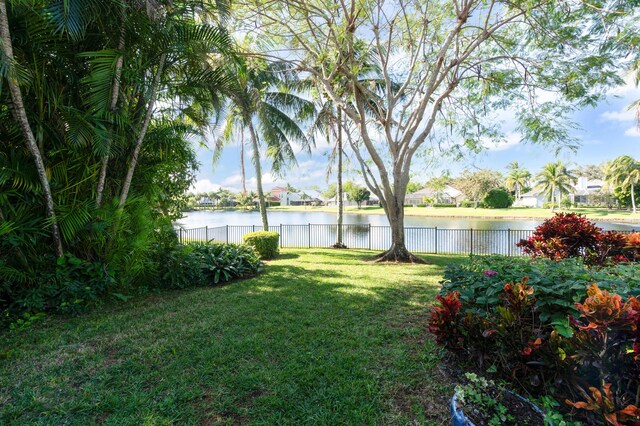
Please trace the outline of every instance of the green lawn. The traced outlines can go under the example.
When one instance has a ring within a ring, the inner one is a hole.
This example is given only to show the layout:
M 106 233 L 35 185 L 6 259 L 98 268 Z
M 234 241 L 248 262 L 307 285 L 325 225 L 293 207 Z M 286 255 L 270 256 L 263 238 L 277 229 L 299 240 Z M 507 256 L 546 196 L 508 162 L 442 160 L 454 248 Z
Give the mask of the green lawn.
M 530 208 L 485 209 L 443 207 L 430 208 L 420 207 L 405 207 L 405 215 L 410 216 L 439 217 L 460 217 L 494 219 L 545 219 L 553 216 L 550 209 Z M 562 211 L 580 213 L 593 220 L 640 223 L 640 214 L 633 214 L 629 211 L 611 210 L 596 208 L 578 208 L 574 209 L 556 209 L 557 213 Z M 337 207 L 288 206 L 271 207 L 270 210 L 291 211 L 308 211 L 337 212 Z M 344 210 L 348 213 L 367 214 L 384 214 L 383 208 L 374 206 L 367 206 L 360 209 L 356 207 L 348 207 Z
M 222 287 L 163 293 L 74 318 L 50 318 L 10 337 L 14 355 L 0 361 L 0 424 L 130 425 L 191 424 L 443 424 L 447 418 L 447 400 L 452 388 L 438 368 L 440 351 L 426 333 L 427 304 L 432 304 L 445 263 L 461 261 L 462 257 L 426 256 L 429 265 L 385 265 L 369 263 L 372 252 L 357 250 L 342 251 L 328 250 L 285 250 L 279 259 L 270 262 L 261 276 Z

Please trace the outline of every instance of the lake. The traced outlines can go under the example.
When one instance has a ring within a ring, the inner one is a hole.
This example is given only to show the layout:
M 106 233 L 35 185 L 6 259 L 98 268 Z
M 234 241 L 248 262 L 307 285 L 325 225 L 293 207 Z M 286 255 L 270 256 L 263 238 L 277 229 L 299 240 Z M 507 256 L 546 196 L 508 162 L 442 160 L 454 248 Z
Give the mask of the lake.
M 507 230 L 532 230 L 543 221 L 538 220 L 505 220 L 454 218 L 441 218 L 405 216 L 405 227 L 435 227 L 447 229 Z M 261 225 L 260 214 L 256 211 L 194 211 L 185 213 L 185 217 L 179 220 L 176 224 L 186 229 L 205 227 L 215 227 L 229 225 Z M 336 224 L 336 215 L 332 213 L 312 211 L 268 211 L 269 225 L 281 225 Z M 379 226 L 385 226 L 389 224 L 385 215 L 355 214 L 350 213 L 344 215 L 344 223 L 349 224 Z M 598 222 L 597 225 L 606 230 L 625 230 L 640 229 L 640 224 Z

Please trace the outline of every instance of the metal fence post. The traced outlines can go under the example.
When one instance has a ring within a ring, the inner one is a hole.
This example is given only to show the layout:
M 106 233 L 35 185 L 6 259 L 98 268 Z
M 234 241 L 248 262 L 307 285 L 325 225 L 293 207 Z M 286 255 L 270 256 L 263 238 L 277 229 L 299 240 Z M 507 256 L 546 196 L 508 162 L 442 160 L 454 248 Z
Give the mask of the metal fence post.
M 511 256 L 511 229 L 508 229 L 507 236 L 507 243 L 508 247 L 507 248 L 507 252 L 508 256 Z
M 312 224 L 308 223 L 308 248 L 311 248 L 311 225 Z
M 283 227 L 282 222 L 279 226 L 280 234 L 280 244 L 281 248 L 284 248 L 283 243 Z
M 434 243 L 435 250 L 435 254 L 438 254 L 438 230 L 437 226 L 434 228 L 435 232 L 435 245 Z
M 473 228 L 470 228 L 470 255 L 473 255 Z
M 226 228 L 226 243 L 229 243 L 229 226 L 227 223 Z
M 371 228 L 371 224 L 369 222 L 368 227 L 368 249 L 371 250 L 372 240 L 371 232 L 372 232 Z

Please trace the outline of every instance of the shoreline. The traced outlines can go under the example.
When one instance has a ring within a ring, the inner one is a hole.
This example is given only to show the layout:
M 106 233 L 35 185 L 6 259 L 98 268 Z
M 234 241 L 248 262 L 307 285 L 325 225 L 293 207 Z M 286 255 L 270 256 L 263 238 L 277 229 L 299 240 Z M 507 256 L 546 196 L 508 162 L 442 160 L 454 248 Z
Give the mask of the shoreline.
M 446 219 L 469 219 L 492 220 L 523 221 L 543 221 L 552 217 L 552 213 L 529 216 L 513 214 L 515 215 L 475 214 L 446 215 L 444 211 L 431 214 L 430 210 L 428 215 L 413 210 L 408 207 L 405 211 L 405 217 L 416 217 Z M 557 210 L 556 213 L 575 213 L 582 214 L 590 220 L 597 222 L 618 223 L 635 225 L 636 223 L 640 229 L 640 214 L 636 217 L 614 217 L 600 216 L 581 211 L 565 210 Z M 336 208 L 320 207 L 308 207 L 289 206 L 283 207 L 268 208 L 268 211 L 293 212 L 314 212 L 337 213 Z M 384 211 L 380 208 L 372 209 L 365 208 L 359 210 L 345 209 L 344 214 L 369 215 L 384 215 Z M 445 208 L 442 210 L 454 210 L 460 208 Z M 617 211 L 611 214 L 625 214 Z M 606 214 L 610 211 L 604 211 Z
M 462 208 L 469 211 L 460 212 L 460 208 L 425 208 L 407 207 L 405 211 L 405 217 L 419 218 L 479 220 L 528 221 L 543 221 L 553 216 L 549 210 L 535 209 L 522 209 L 522 211 L 530 211 L 532 215 L 518 214 L 520 209 L 497 210 L 508 214 L 502 215 L 490 212 L 491 209 L 480 209 L 475 215 L 472 208 Z M 580 209 L 578 210 L 556 210 L 557 213 L 565 212 L 582 214 L 590 220 L 595 222 L 616 223 L 628 225 L 637 225 L 640 230 L 640 214 L 632 218 L 630 212 L 590 209 Z M 334 207 L 318 206 L 279 206 L 266 208 L 268 212 L 318 212 L 336 214 L 338 210 Z M 345 208 L 344 215 L 384 215 L 384 209 L 371 206 L 360 209 L 352 208 Z M 223 212 L 236 211 L 240 212 L 257 211 L 257 209 L 245 209 L 226 208 L 222 209 L 196 209 L 190 211 L 197 212 L 203 211 L 214 212 Z M 460 214 L 446 214 L 450 212 Z

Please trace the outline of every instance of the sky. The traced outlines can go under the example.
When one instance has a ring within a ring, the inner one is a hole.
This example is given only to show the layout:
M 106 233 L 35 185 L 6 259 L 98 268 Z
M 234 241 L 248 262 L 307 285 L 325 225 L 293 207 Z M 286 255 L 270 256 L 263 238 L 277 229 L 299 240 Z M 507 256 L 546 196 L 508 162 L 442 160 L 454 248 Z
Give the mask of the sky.
M 606 100 L 593 107 L 588 108 L 574 114 L 574 122 L 580 127 L 573 134 L 581 143 L 576 153 L 566 150 L 556 154 L 553 149 L 520 141 L 520 136 L 514 132 L 507 132 L 505 143 L 487 143 L 484 151 L 478 154 L 470 154 L 462 160 L 454 163 L 446 159 L 434 166 L 429 166 L 417 158 L 412 164 L 412 181 L 423 183 L 429 178 L 446 174 L 456 176 L 466 169 L 488 168 L 505 173 L 508 163 L 515 161 L 535 174 L 547 163 L 558 160 L 576 165 L 598 164 L 622 155 L 629 155 L 640 160 L 640 130 L 636 123 L 634 111 L 628 109 L 630 104 L 640 98 L 640 89 L 629 79 L 626 85 L 611 90 Z M 298 165 L 287 170 L 284 176 L 273 176 L 268 163 L 263 165 L 263 186 L 267 192 L 274 186 L 284 186 L 288 183 L 298 189 L 325 188 L 335 179 L 332 175 L 327 182 L 327 158 L 330 148 L 326 145 L 318 145 L 310 157 L 306 152 L 298 154 Z M 212 166 L 212 150 L 198 146 L 197 153 L 200 166 L 192 192 L 208 192 L 217 190 L 221 187 L 235 191 L 241 191 L 240 154 L 239 145 L 231 145 L 226 148 L 216 166 Z M 256 190 L 255 172 L 249 157 L 250 153 L 245 152 L 245 163 L 248 190 Z M 361 181 L 355 170 L 347 171 L 347 179 Z M 355 169 L 357 165 L 352 162 L 351 169 Z M 504 128 L 515 127 L 506 123 Z

